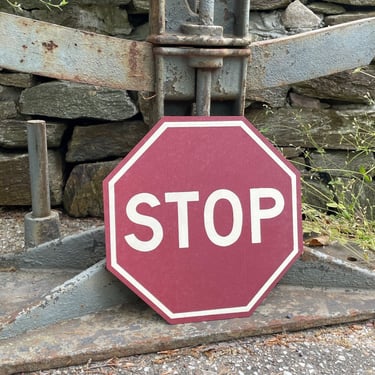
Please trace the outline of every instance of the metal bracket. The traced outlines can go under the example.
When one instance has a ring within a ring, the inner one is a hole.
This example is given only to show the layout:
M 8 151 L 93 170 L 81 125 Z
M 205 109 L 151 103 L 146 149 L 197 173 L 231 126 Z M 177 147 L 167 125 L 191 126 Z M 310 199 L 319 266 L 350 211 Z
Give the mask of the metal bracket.
M 225 1 L 205 0 L 160 0 L 162 1 L 151 1 L 150 18 L 150 35 L 148 40 L 154 44 L 165 45 L 180 45 L 222 47 L 247 47 L 249 43 L 248 36 L 249 22 L 250 0 L 229 0 Z
M 211 114 L 220 115 L 236 115 L 244 113 L 244 106 L 249 49 L 221 49 L 189 48 L 155 47 L 154 51 L 156 63 L 156 72 L 157 112 L 160 119 L 164 114 L 173 115 L 190 115 L 194 114 L 207 116 Z
M 164 115 L 216 115 L 225 114 L 236 115 L 243 114 L 245 95 L 247 66 L 250 53 L 247 37 L 250 1 L 229 1 L 224 4 L 213 0 L 191 1 L 167 1 L 152 2 L 151 15 L 151 34 L 148 40 L 157 45 L 154 49 L 156 71 L 157 115 L 158 119 Z M 182 45 L 180 48 L 169 45 Z M 214 103 L 220 101 L 220 106 Z M 219 25 L 213 23 L 219 21 Z

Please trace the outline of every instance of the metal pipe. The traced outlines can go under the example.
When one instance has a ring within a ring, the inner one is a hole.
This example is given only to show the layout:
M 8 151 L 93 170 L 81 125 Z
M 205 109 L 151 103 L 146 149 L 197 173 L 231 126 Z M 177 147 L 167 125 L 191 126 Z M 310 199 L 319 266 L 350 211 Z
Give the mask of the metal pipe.
M 199 16 L 200 20 L 203 24 L 204 25 L 213 25 L 214 17 L 214 8 L 215 0 L 200 0 L 199 3 Z
M 212 71 L 209 69 L 197 69 L 196 97 L 196 111 L 198 116 L 210 116 L 211 104 L 211 91 Z
M 48 169 L 47 147 L 46 124 L 44 120 L 29 120 L 27 126 L 28 149 L 29 157 L 30 179 L 32 203 L 32 216 L 36 218 L 41 218 L 51 216 L 49 184 Z

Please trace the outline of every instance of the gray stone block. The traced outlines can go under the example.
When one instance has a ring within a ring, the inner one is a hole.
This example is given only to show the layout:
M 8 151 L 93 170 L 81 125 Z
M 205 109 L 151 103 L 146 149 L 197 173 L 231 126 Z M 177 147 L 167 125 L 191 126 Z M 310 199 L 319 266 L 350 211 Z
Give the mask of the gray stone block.
M 10 153 L 0 152 L 0 205 L 21 206 L 31 206 L 31 201 L 29 166 L 28 153 Z M 51 205 L 60 205 L 62 201 L 63 179 L 63 164 L 60 152 L 50 150 L 48 153 L 50 190 Z
M 12 119 L 13 120 L 7 119 L 9 120 L 0 120 L 0 146 L 8 149 L 17 148 L 22 148 L 27 149 L 27 121 Z M 67 127 L 67 125 L 61 123 L 57 123 L 47 122 L 46 130 L 47 134 L 47 143 L 48 147 L 53 148 L 58 148 L 61 144 L 64 133 Z
M 114 121 L 119 121 L 130 118 L 138 113 L 137 107 L 125 90 L 118 90 L 77 83 L 73 83 L 64 81 L 54 81 L 38 85 L 23 91 L 20 98 L 20 109 L 21 113 L 26 114 L 44 116 L 67 119 L 87 118 L 100 119 Z
M 63 201 L 65 209 L 69 215 L 76 217 L 94 216 L 99 217 L 103 217 L 103 196 L 102 183 L 104 179 L 114 168 L 118 164 L 120 160 L 115 160 L 115 161 L 84 164 L 77 165 L 72 171 L 68 179 L 64 192 L 64 197 Z
M 66 155 L 66 161 L 70 162 L 97 161 L 112 157 L 123 157 L 135 146 L 148 131 L 148 126 L 140 121 L 128 121 L 130 122 L 111 123 L 88 126 L 76 126 L 74 130 L 68 146 L 68 151 Z

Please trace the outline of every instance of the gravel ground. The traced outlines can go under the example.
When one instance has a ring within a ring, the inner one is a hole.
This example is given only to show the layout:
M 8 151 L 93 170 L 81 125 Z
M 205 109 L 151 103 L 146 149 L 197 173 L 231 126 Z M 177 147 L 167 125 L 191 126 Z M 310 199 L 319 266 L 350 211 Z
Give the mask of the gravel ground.
M 33 375 L 108 374 L 185 375 L 213 375 L 217 374 L 258 375 L 283 375 L 322 374 L 326 375 L 347 374 L 353 375 L 362 374 L 375 374 L 375 321 L 370 321 L 348 325 L 304 331 L 303 332 L 256 337 L 210 345 L 205 345 L 125 358 L 115 358 L 102 362 L 89 362 L 83 366 L 62 368 L 54 370 L 34 372 Z
M 328 375 L 345 374 L 357 375 L 355 374 L 375 375 L 375 320 L 365 322 L 299 332 L 249 338 L 209 345 L 205 345 L 144 355 L 121 358 L 113 358 L 107 361 L 99 362 L 89 362 L 81 366 L 63 368 L 30 373 L 36 375 L 108 374 L 185 375 L 243 374 L 256 375 L 287 375 L 320 374 Z M 0 254 L 22 251 L 24 246 L 23 237 L 23 219 L 28 210 L 17 208 L 0 208 Z M 90 218 L 84 219 L 73 219 L 60 212 L 61 230 L 63 236 L 80 231 L 103 225 L 103 220 Z
M 18 208 L 0 207 L 0 254 L 20 252 L 24 250 L 24 217 L 30 210 L 26 208 Z M 79 232 L 103 225 L 103 220 L 98 218 L 71 218 L 60 210 L 56 210 L 59 214 L 61 226 L 60 230 L 63 237 L 67 235 Z

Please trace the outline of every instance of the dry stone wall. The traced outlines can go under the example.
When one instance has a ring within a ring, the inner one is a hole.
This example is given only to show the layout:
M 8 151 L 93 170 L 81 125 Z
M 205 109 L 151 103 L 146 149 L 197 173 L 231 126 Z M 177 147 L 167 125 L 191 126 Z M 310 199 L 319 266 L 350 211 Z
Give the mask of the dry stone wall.
M 101 182 L 123 156 L 130 151 L 147 132 L 147 110 L 140 104 L 136 93 L 44 78 L 26 74 L 2 70 L 0 74 L 0 206 L 30 205 L 26 126 L 27 119 L 44 119 L 47 123 L 52 205 L 63 207 L 71 216 L 103 216 Z M 365 168 L 375 174 L 375 162 L 373 153 L 364 151 L 375 148 L 375 108 L 371 98 L 375 99 L 375 65 L 370 65 L 357 72 L 349 71 L 285 87 L 256 91 L 247 88 L 247 102 L 246 117 L 263 132 L 295 163 L 312 186 L 334 199 L 332 189 L 327 183 L 331 174 L 339 175 L 341 170 L 351 170 L 354 174 Z M 286 0 L 251 0 L 250 33 L 253 41 L 280 37 L 375 15 L 375 0 L 296 1 Z M 21 15 L 63 25 L 129 39 L 144 40 L 148 32 L 148 0 L 71 0 L 63 11 L 49 11 L 37 0 L 23 0 Z M 359 192 L 364 202 L 375 202 L 374 186 L 373 181 Z M 304 190 L 305 199 L 324 208 L 326 201 L 311 191 Z M 0 1 L 0 11 L 17 12 L 5 1 Z

